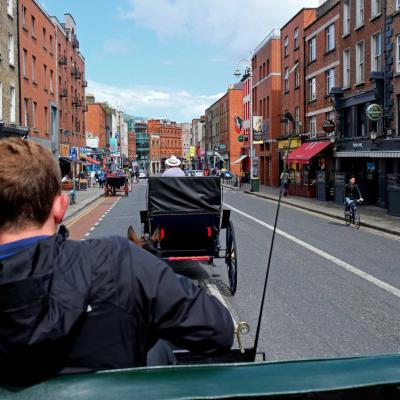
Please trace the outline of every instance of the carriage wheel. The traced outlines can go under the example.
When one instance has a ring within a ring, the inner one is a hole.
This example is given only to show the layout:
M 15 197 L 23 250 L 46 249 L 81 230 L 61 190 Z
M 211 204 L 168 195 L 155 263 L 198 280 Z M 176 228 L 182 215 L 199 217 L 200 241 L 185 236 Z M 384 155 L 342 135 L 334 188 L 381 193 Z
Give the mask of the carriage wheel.
M 237 251 L 235 234 L 232 222 L 230 221 L 228 226 L 226 230 L 226 254 L 225 261 L 227 266 L 229 283 L 229 288 L 232 295 L 234 295 L 236 291 L 237 285 Z

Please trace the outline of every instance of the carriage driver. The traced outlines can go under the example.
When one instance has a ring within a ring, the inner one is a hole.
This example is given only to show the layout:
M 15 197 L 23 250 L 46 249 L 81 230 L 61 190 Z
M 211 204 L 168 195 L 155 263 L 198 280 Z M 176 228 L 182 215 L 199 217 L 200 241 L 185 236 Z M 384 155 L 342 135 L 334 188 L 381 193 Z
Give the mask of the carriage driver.
M 234 332 L 232 319 L 227 309 L 215 298 L 185 278 L 179 277 L 159 259 L 121 237 L 113 237 L 80 241 L 68 240 L 67 228 L 61 227 L 57 233 L 57 227 L 62 221 L 67 208 L 67 197 L 61 193 L 61 178 L 59 168 L 51 152 L 38 144 L 13 138 L 0 140 L 0 382 L 19 384 L 48 378 L 56 374 L 141 366 L 145 366 L 150 353 L 153 365 L 161 359 L 164 340 L 198 353 L 210 353 L 231 348 Z

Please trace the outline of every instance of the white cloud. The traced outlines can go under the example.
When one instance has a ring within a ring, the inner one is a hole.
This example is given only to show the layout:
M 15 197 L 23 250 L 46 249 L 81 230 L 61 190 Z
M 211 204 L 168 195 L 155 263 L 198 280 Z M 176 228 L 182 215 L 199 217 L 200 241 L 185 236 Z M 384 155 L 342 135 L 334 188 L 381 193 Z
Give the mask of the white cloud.
M 130 0 L 131 7 L 127 10 L 119 9 L 118 13 L 121 18 L 132 20 L 137 24 L 153 31 L 162 39 L 170 39 L 178 36 L 194 38 L 199 41 L 216 44 L 231 56 L 239 57 L 248 55 L 263 39 L 273 28 L 279 28 L 303 7 L 319 5 L 320 0 L 286 0 L 282 1 L 272 0 L 156 0 Z
M 92 81 L 89 81 L 89 86 L 87 92 L 95 95 L 97 101 L 106 101 L 111 105 L 128 113 L 150 117 L 167 117 L 175 120 L 179 122 L 189 121 L 193 118 L 198 117 L 204 113 L 205 109 L 223 95 L 223 93 L 219 93 L 212 95 L 200 95 L 189 93 L 188 91 L 171 89 L 161 89 L 145 87 L 133 87 L 129 88 L 110 85 Z
M 132 44 L 127 39 L 109 38 L 104 43 L 100 53 L 101 55 L 118 54 L 128 54 L 132 52 Z

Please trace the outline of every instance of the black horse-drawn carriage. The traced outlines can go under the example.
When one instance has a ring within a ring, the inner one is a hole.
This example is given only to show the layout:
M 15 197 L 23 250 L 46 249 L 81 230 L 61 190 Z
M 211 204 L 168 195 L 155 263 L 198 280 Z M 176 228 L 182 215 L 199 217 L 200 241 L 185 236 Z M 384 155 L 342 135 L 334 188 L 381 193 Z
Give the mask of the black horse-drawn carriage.
M 128 179 L 126 176 L 118 176 L 111 175 L 107 176 L 106 181 L 104 187 L 105 195 L 107 196 L 112 195 L 116 195 L 117 191 L 123 192 L 125 194 L 124 195 L 128 196 L 129 192 Z
M 227 267 L 230 293 L 235 294 L 237 285 L 237 252 L 235 235 L 233 225 L 230 219 L 230 210 L 223 209 L 220 177 L 150 177 L 148 183 L 147 210 L 141 212 L 141 218 L 143 233 L 147 238 L 152 237 L 157 229 L 160 238 L 156 244 L 159 257 L 168 261 L 202 261 L 213 264 L 214 259 L 224 259 Z M 220 238 L 220 232 L 222 228 L 226 230 L 225 241 L 221 245 Z

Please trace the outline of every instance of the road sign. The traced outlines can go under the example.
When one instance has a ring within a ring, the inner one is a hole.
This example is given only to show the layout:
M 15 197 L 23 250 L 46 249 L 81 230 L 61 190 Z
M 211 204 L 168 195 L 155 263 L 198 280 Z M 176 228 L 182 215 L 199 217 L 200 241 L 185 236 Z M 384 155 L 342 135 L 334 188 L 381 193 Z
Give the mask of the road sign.
M 239 135 L 237 138 L 238 142 L 243 142 L 244 140 L 244 135 Z

